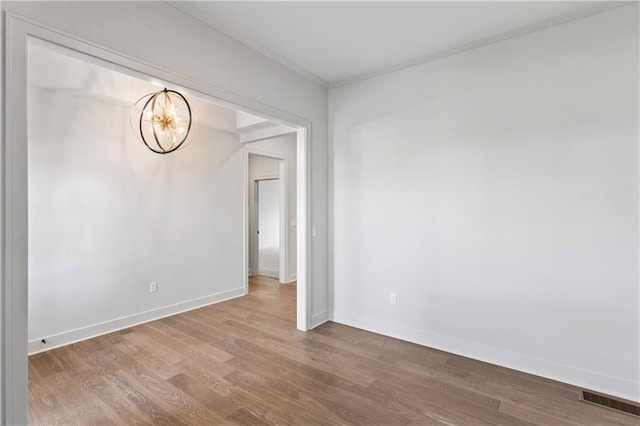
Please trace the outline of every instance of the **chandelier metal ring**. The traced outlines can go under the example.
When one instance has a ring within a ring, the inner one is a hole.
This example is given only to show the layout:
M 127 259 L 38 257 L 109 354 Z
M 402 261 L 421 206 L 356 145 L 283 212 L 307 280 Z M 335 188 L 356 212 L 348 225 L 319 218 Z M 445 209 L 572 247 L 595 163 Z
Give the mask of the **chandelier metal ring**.
M 146 94 L 136 101 L 131 113 L 132 129 L 148 149 L 157 154 L 168 154 L 185 147 L 192 128 L 193 121 L 191 108 L 186 98 L 177 91 L 164 88 L 163 90 Z M 136 110 L 142 104 L 142 108 L 138 116 Z M 134 115 L 137 122 L 134 127 Z

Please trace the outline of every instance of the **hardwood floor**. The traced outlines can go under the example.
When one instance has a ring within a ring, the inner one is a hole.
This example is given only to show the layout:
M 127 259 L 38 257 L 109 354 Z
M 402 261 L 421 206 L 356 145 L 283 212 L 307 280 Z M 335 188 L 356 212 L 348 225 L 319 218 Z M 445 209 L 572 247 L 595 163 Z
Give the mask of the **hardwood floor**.
M 152 424 L 166 425 L 269 424 L 311 425 L 339 424 L 426 425 L 639 425 L 639 419 L 576 401 L 578 390 L 574 387 L 333 323 L 327 323 L 308 333 L 295 330 L 295 285 L 280 285 L 273 279 L 258 277 L 250 280 L 250 295 L 131 328 L 33 356 L 29 360 L 29 419 L 32 424 Z

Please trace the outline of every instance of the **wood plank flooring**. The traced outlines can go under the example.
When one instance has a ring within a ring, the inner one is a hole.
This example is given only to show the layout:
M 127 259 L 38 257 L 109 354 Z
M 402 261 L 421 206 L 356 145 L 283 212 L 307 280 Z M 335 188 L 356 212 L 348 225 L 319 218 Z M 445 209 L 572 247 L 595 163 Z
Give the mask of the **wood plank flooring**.
M 574 387 L 333 323 L 327 323 L 308 333 L 295 330 L 296 285 L 280 285 L 273 279 L 258 277 L 250 279 L 250 295 L 142 325 L 29 357 L 29 420 L 31 424 L 68 425 L 111 424 L 206 425 L 229 424 L 265 425 L 274 424 L 304 425 L 363 424 L 398 425 L 410 424 L 429 425 L 639 425 L 639 419 L 576 401 L 578 390 Z

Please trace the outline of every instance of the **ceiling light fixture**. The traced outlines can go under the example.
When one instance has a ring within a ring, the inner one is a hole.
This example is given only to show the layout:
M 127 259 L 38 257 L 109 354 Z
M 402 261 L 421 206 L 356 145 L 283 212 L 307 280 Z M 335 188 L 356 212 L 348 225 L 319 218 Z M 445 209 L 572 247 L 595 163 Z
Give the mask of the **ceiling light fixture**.
M 160 91 L 147 94 L 137 100 L 131 111 L 131 126 L 135 134 L 145 145 L 151 151 L 158 154 L 167 154 L 185 147 L 191 131 L 193 121 L 191 108 L 185 97 L 176 91 L 165 88 Z

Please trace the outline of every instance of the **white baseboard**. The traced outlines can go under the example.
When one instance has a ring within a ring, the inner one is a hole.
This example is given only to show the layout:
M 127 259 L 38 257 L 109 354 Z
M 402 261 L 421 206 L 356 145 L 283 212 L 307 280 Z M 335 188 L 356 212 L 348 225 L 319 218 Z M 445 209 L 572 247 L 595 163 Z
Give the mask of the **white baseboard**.
M 296 281 L 297 281 L 297 274 L 295 273 L 293 274 L 289 274 L 287 277 L 286 283 L 288 284 L 293 282 Z
M 529 356 L 524 354 L 508 351 L 494 347 L 452 337 L 436 334 L 406 326 L 355 314 L 334 311 L 331 318 L 334 322 L 354 327 L 403 340 L 486 362 L 500 366 L 528 373 L 633 401 L 640 401 L 640 382 L 617 377 L 610 376 L 600 373 Z M 312 319 L 312 329 L 314 323 Z
M 28 354 L 31 355 L 92 338 L 137 325 L 177 314 L 209 305 L 245 295 L 245 289 L 242 287 L 159 308 L 123 317 L 87 326 L 49 336 L 46 336 L 28 341 Z M 43 338 L 48 342 L 45 346 L 41 341 Z
M 310 325 L 310 329 L 312 329 L 328 321 L 329 321 L 328 311 L 325 310 L 316 314 L 311 316 Z

